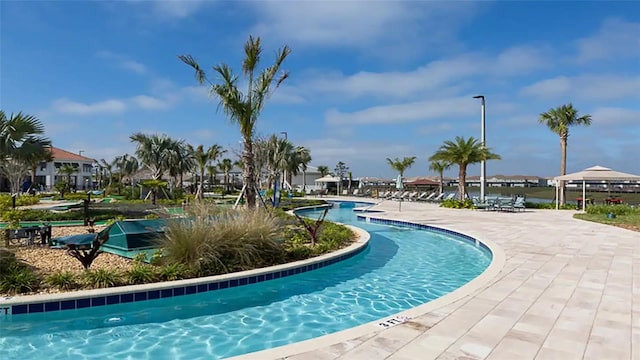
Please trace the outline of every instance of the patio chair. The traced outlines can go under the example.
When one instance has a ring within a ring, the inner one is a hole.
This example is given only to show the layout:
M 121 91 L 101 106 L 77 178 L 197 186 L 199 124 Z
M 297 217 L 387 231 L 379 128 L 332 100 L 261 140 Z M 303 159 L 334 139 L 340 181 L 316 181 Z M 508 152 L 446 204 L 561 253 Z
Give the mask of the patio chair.
M 523 197 L 517 197 L 513 204 L 513 208 L 516 210 L 521 211 L 526 211 L 525 200 Z
M 473 204 L 476 209 L 483 210 L 491 210 L 493 206 L 492 203 L 491 203 L 485 199 L 484 203 L 483 201 L 482 203 L 478 197 L 473 197 L 472 200 Z
M 446 194 L 446 193 L 442 192 L 444 193 L 441 193 L 434 198 L 429 201 L 431 202 L 438 202 L 442 201 L 442 200 Z

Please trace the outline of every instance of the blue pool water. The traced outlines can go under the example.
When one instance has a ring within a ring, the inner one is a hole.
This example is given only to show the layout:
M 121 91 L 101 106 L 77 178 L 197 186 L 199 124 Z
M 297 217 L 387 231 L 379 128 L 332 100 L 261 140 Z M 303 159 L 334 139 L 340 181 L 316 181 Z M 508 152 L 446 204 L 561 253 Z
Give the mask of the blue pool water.
M 110 358 L 153 359 L 171 359 L 222 358 L 279 346 L 339 331 L 392 315 L 435 299 L 452 291 L 479 275 L 491 262 L 491 254 L 467 241 L 427 231 L 357 222 L 352 203 L 329 211 L 328 219 L 362 227 L 371 234 L 370 246 L 361 253 L 345 261 L 316 270 L 288 277 L 235 288 L 171 298 L 50 313 L 23 315 L 10 321 L 0 322 L 0 359 Z M 316 217 L 319 211 L 308 211 L 307 216 Z

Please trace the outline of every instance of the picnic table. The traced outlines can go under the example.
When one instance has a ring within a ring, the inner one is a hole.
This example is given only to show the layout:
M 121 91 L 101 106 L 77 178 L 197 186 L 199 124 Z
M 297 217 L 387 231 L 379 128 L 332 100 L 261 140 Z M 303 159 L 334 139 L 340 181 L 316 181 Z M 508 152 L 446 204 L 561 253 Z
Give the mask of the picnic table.
M 43 226 L 34 226 L 24 227 L 16 229 L 5 229 L 5 239 L 8 247 L 9 242 L 13 242 L 14 244 L 18 244 L 24 241 L 26 242 L 26 245 L 30 246 L 35 244 L 36 239 L 39 239 L 41 245 L 47 245 L 49 240 L 51 237 L 51 225 L 45 225 Z
M 607 205 L 618 204 L 623 204 L 624 202 L 625 201 L 621 198 L 609 197 L 611 198 L 606 198 L 605 201 Z

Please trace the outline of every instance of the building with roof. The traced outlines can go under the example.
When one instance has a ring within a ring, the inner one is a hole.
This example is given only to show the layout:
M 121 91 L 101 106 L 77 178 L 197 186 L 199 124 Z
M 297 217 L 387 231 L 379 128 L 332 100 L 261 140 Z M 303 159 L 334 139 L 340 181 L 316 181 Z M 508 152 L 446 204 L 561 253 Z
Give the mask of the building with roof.
M 488 187 L 529 187 L 548 186 L 547 179 L 531 175 L 495 175 L 486 177 L 486 183 Z M 466 176 L 466 186 L 474 187 L 475 186 L 480 187 L 480 176 Z M 452 179 L 449 183 L 450 186 L 458 186 L 458 179 Z
M 34 187 L 37 189 L 44 189 L 48 191 L 54 190 L 54 185 L 60 181 L 65 180 L 66 176 L 58 171 L 63 165 L 68 164 L 75 168 L 76 172 L 70 176 L 70 188 L 77 190 L 85 190 L 92 189 L 93 185 L 92 181 L 94 170 L 95 159 L 94 159 L 51 146 L 50 148 L 53 161 L 47 162 L 41 162 L 37 167 Z

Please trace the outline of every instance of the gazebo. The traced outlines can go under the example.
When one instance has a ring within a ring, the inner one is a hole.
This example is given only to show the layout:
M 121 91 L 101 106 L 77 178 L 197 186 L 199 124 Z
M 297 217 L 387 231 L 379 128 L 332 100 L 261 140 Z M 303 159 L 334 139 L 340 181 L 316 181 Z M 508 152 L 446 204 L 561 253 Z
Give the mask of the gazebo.
M 319 178 L 314 181 L 317 183 L 330 183 L 330 182 L 334 183 L 338 183 L 337 190 L 337 194 L 335 195 L 339 195 L 339 184 L 341 181 L 342 180 L 338 177 L 334 177 L 330 175 L 326 175 L 326 176 Z
M 585 211 L 586 207 L 586 181 L 640 181 L 640 175 L 636 175 L 615 171 L 609 168 L 598 166 L 594 166 L 575 173 L 567 174 L 553 178 L 556 180 L 556 209 L 559 208 L 558 196 L 557 196 L 559 189 L 558 185 L 559 181 L 567 181 L 571 180 L 576 181 L 582 181 L 582 193 L 583 191 L 582 200 L 582 211 Z

